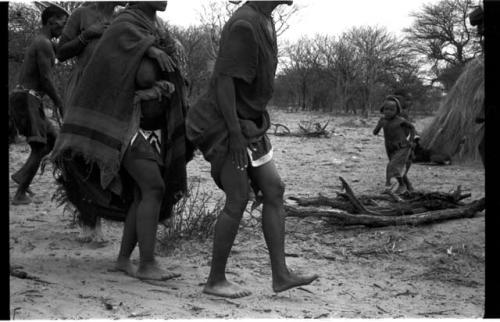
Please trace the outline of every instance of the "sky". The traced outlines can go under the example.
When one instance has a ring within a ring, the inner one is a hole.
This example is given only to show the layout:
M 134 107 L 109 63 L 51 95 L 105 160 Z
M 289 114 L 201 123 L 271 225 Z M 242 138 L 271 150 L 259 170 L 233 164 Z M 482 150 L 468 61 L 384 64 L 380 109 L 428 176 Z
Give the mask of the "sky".
M 282 40 L 294 41 L 302 36 L 313 36 L 318 33 L 337 36 L 351 27 L 365 25 L 385 27 L 399 37 L 403 35 L 402 29 L 411 26 L 413 18 L 409 16 L 411 12 L 419 11 L 424 4 L 436 3 L 440 0 L 294 0 L 294 4 L 298 5 L 300 9 L 290 20 L 290 28 L 281 36 Z M 160 17 L 173 25 L 186 26 L 200 24 L 200 13 L 202 6 L 208 0 L 169 0 L 167 10 L 159 13 Z M 217 0 L 224 3 L 229 0 Z
M 304 35 L 311 36 L 318 33 L 333 35 L 339 35 L 351 27 L 365 25 L 386 27 L 391 32 L 399 36 L 403 35 L 402 29 L 410 26 L 413 20 L 410 13 L 421 9 L 424 4 L 437 3 L 439 0 L 297 0 L 293 1 L 301 8 L 292 18 L 290 29 L 283 34 L 282 38 L 292 41 L 297 39 Z M 199 13 L 203 3 L 208 0 L 170 0 L 166 12 L 160 13 L 160 17 L 175 25 L 186 26 L 199 24 Z

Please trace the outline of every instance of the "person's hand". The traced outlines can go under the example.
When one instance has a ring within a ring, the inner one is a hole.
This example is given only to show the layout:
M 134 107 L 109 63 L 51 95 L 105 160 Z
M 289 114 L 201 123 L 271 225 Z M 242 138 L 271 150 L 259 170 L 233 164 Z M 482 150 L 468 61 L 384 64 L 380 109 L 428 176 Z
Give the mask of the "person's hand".
M 52 113 L 56 120 L 59 125 L 62 125 L 63 111 L 63 106 L 62 102 L 56 102 L 54 105 L 54 109 Z
M 164 51 L 153 46 L 148 49 L 148 56 L 156 60 L 158 63 L 162 71 L 166 71 L 170 73 L 174 72 L 175 64 L 171 57 L 164 52 Z
M 248 165 L 247 146 L 246 141 L 242 134 L 231 134 L 229 137 L 229 151 L 232 162 L 235 166 L 237 170 L 245 171 Z
M 82 36 L 85 40 L 89 40 L 94 38 L 98 38 L 102 35 L 109 25 L 110 24 L 99 22 L 93 24 L 88 28 L 82 32 Z

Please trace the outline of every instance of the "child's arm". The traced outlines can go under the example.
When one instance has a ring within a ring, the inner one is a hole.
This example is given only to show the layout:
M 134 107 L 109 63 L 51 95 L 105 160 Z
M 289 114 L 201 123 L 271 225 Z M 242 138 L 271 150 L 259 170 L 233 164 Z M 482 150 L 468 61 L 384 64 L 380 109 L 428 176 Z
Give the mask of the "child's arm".
M 378 134 L 382 128 L 383 127 L 383 123 L 384 119 L 382 117 L 378 122 L 374 130 L 373 131 L 373 135 L 378 135 Z
M 413 146 L 415 137 L 416 133 L 416 130 L 413 124 L 410 122 L 406 120 L 403 121 L 402 126 L 403 126 L 409 129 L 410 133 L 409 131 L 410 136 L 409 141 Z

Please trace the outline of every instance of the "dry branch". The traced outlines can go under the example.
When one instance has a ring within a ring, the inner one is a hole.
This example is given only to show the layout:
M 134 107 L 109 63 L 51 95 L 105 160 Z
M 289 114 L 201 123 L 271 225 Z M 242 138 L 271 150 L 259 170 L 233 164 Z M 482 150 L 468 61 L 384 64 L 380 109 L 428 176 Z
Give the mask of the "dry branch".
M 330 132 L 326 129 L 330 121 L 327 121 L 324 125 L 318 122 L 314 123 L 310 122 L 300 122 L 298 126 L 300 131 L 298 132 L 293 132 L 286 126 L 282 124 L 276 123 L 271 124 L 275 127 L 273 134 L 277 136 L 283 136 L 302 137 L 311 138 L 318 137 L 316 138 L 323 137 L 327 138 L 330 137 Z M 282 133 L 278 131 L 280 128 L 284 130 Z
M 272 126 L 274 126 L 274 135 L 282 136 L 283 135 L 290 135 L 291 133 L 290 129 L 286 126 L 282 124 L 276 123 L 272 123 Z M 279 133 L 278 130 L 279 128 L 283 128 L 285 132 L 283 133 L 284 132 Z
M 399 225 L 419 225 L 432 223 L 452 219 L 473 217 L 477 213 L 485 209 L 485 200 L 483 198 L 458 208 L 441 210 L 431 211 L 410 215 L 400 216 L 385 216 L 366 214 L 351 214 L 345 211 L 333 209 L 320 209 L 313 207 L 303 207 L 299 206 L 285 205 L 285 209 L 287 216 L 304 218 L 305 217 L 315 217 L 330 218 L 334 224 L 349 225 L 363 225 L 369 227 L 396 226 Z

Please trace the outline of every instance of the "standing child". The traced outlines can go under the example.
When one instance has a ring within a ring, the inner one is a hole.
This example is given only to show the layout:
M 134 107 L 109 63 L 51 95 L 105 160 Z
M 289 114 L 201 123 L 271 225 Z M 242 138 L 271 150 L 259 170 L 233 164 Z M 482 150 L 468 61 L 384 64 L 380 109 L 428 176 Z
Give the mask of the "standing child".
M 397 194 L 401 194 L 413 190 L 412 186 L 407 177 L 408 170 L 411 165 L 411 159 L 412 149 L 414 144 L 415 130 L 414 126 L 406 119 L 400 116 L 401 110 L 401 104 L 398 98 L 394 96 L 387 96 L 382 106 L 381 111 L 384 115 L 379 121 L 373 132 L 374 135 L 378 135 L 379 131 L 383 128 L 386 151 L 389 158 L 389 162 L 387 166 L 386 175 L 386 187 L 390 189 L 392 178 L 396 178 L 398 183 Z

